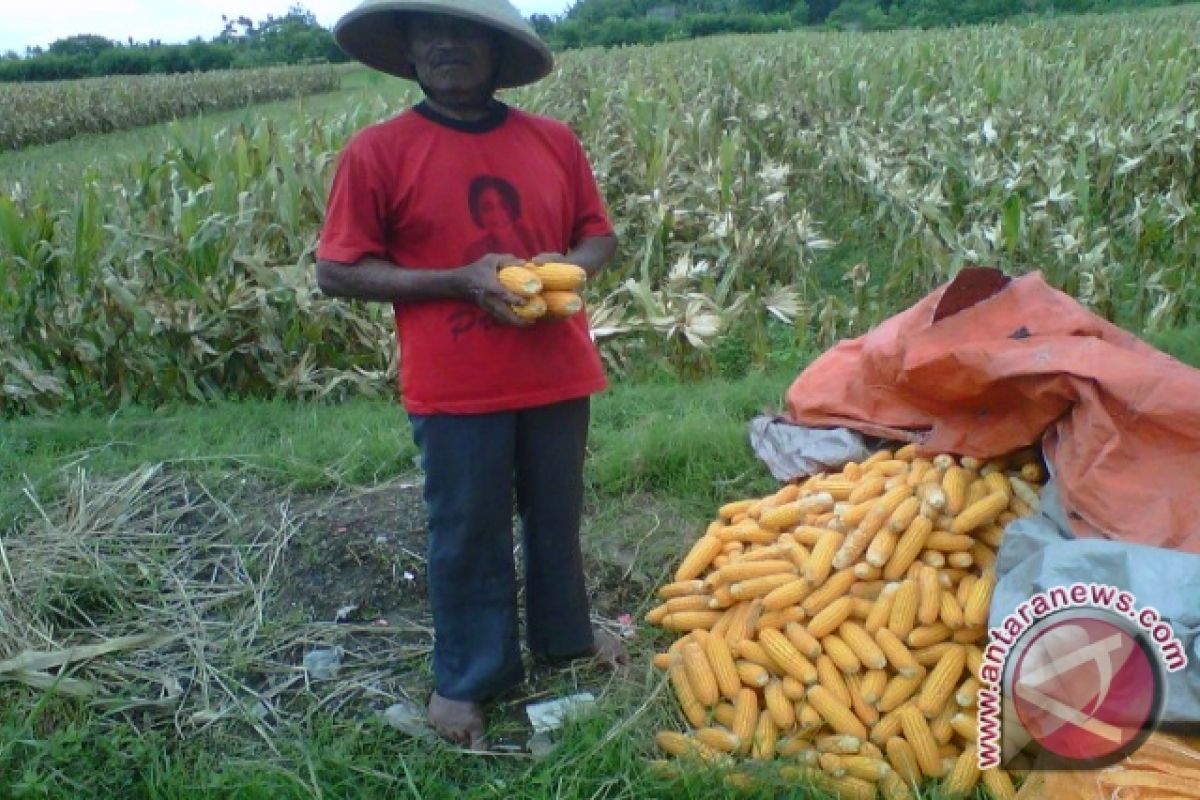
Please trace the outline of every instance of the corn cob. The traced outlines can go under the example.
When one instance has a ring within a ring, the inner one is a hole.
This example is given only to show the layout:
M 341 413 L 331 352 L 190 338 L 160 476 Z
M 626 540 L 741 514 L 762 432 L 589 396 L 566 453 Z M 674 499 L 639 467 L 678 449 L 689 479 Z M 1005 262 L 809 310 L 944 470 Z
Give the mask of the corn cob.
M 730 700 L 735 700 L 742 688 L 741 678 L 738 674 L 735 662 L 728 644 L 722 636 L 711 635 L 704 641 L 704 649 L 707 660 L 721 695 Z
M 825 581 L 831 571 L 833 559 L 843 539 L 842 534 L 826 529 L 817 540 L 809 557 L 806 562 L 804 570 L 804 576 L 807 581 L 814 586 L 818 586 Z
M 987 571 L 972 588 L 964 604 L 964 623 L 969 626 L 983 626 L 987 620 L 987 615 L 995 583 L 995 572 Z
M 828 655 L 822 654 L 816 659 L 817 683 L 824 686 L 832 692 L 840 702 L 847 706 L 851 706 L 851 698 L 849 689 L 841 672 L 834 661 Z
M 696 579 L 680 581 L 662 585 L 657 591 L 657 596 L 664 601 L 680 597 L 694 595 L 698 595 L 704 592 L 705 585 L 703 581 Z
M 730 729 L 739 741 L 738 752 L 744 754 L 749 751 L 757 725 L 759 713 L 758 697 L 755 691 L 749 688 L 741 688 L 734 703 L 734 719 Z
M 722 753 L 733 753 L 738 749 L 740 742 L 739 738 L 729 730 L 719 727 L 709 726 L 695 730 L 693 737 L 696 741 Z
M 853 621 L 845 621 L 838 629 L 841 638 L 866 669 L 881 669 L 887 666 L 887 658 L 876 642 L 863 627 Z
M 966 662 L 966 650 L 961 647 L 954 647 L 945 653 L 930 673 L 917 700 L 917 707 L 927 717 L 932 717 L 938 714 L 954 692 Z
M 734 663 L 740 679 L 743 685 L 747 687 L 760 688 L 769 683 L 771 676 L 767 669 L 760 664 L 744 660 L 740 660 Z
M 998 768 L 993 768 L 981 771 L 980 777 L 983 784 L 994 800 L 1016 800 L 1017 794 L 1010 776 L 1005 770 Z
M 771 658 L 787 673 L 806 684 L 816 683 L 817 677 L 816 667 L 795 648 L 785 635 L 774 629 L 761 631 L 760 638 L 764 649 Z
M 718 536 L 706 535 L 698 540 L 681 563 L 674 576 L 676 582 L 694 579 L 701 575 L 720 551 L 724 542 Z
M 854 714 L 850 707 L 840 703 L 831 691 L 818 683 L 810 688 L 806 701 L 815 709 L 834 731 L 856 737 L 862 740 L 867 738 L 867 731 L 864 725 Z
M 907 579 L 900 583 L 891 610 L 887 627 L 897 636 L 903 638 L 909 634 L 915 625 L 919 601 L 919 592 L 917 584 L 914 580 Z
M 943 782 L 941 788 L 944 795 L 949 798 L 961 798 L 972 792 L 979 781 L 980 776 L 977 749 L 973 744 L 964 749 L 955 761 L 952 769 Z
M 932 531 L 932 522 L 924 516 L 917 516 L 897 542 L 891 556 L 883 568 L 883 577 L 888 580 L 898 580 L 903 577 L 909 567 L 916 559 L 924 547 L 925 541 Z
M 950 515 L 957 515 L 962 509 L 965 503 L 969 477 L 968 471 L 959 466 L 949 466 L 942 480 L 942 489 L 945 494 L 946 501 L 945 510 Z
M 763 692 L 766 709 L 776 729 L 782 732 L 789 731 L 795 726 L 796 720 L 793 702 L 784 695 L 781 681 L 773 680 L 764 687 Z
M 943 771 L 942 759 L 936 742 L 924 716 L 916 707 L 909 705 L 899 712 L 901 726 L 906 740 L 912 747 L 916 761 L 923 774 L 928 777 L 940 777 Z
M 877 703 L 885 688 L 889 677 L 887 669 L 879 669 L 877 670 L 869 670 L 865 672 L 860 683 L 860 687 L 864 700 L 873 705 Z
M 843 569 L 828 577 L 824 584 L 810 594 L 802 600 L 801 607 L 805 613 L 811 616 L 815 616 L 834 601 L 847 594 L 850 588 L 858 578 L 851 569 Z
M 768 761 L 775 758 L 778 738 L 778 732 L 769 713 L 759 714 L 751 749 L 751 757 L 756 760 Z
M 697 698 L 690 685 L 685 668 L 682 662 L 678 662 L 671 665 L 668 670 L 669 678 L 674 690 L 681 709 L 691 725 L 695 728 L 703 726 L 707 717 L 705 709 Z
M 888 682 L 876 705 L 877 709 L 885 714 L 901 707 L 919 690 L 927 672 L 923 670 L 912 676 L 895 675 Z
M 927 626 L 921 626 L 913 629 L 906 638 L 906 643 L 913 649 L 919 649 L 945 641 L 955 633 L 943 623 L 939 621 Z

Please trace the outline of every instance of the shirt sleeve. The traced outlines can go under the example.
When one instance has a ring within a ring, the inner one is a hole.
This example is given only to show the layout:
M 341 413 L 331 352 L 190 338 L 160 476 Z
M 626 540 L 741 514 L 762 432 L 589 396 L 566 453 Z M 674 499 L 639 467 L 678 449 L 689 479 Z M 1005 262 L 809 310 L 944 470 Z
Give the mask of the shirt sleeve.
M 381 165 L 374 159 L 362 138 L 354 138 L 347 145 L 339 159 L 331 187 L 316 255 L 319 260 L 350 264 L 354 264 L 366 257 L 387 257 L 388 204 L 386 186 Z
M 604 201 L 585 151 L 579 141 L 573 137 L 576 153 L 576 166 L 574 178 L 576 215 L 573 229 L 571 246 L 575 246 L 583 239 L 592 237 L 613 235 L 614 230 L 604 205 Z

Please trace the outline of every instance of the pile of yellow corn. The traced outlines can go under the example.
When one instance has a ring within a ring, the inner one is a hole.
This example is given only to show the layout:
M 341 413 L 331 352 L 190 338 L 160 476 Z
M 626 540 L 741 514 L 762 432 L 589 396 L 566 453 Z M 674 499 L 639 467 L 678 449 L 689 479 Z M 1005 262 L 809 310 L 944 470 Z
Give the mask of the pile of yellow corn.
M 987 462 L 943 454 L 926 460 L 909 444 L 787 486 L 770 496 L 727 503 L 680 564 L 673 581 L 657 590 L 663 602 L 646 614 L 648 622 L 682 634 L 654 663 L 667 671 L 690 732 L 659 731 L 656 742 L 665 753 L 721 762 L 739 757 L 782 762 L 777 774 L 785 781 L 809 781 L 842 798 L 914 798 L 913 788 L 926 779 L 940 779 L 943 796 L 964 798 L 981 782 L 996 798 L 1014 798 L 1013 781 L 1003 769 L 978 770 L 976 746 L 977 676 L 985 642 L 987 615 L 995 580 L 993 567 L 1005 524 L 1036 509 L 1043 470 L 1035 452 L 1024 451 Z M 752 779 L 733 768 L 726 778 L 734 786 Z
M 519 316 L 527 320 L 568 318 L 583 308 L 582 299 L 577 292 L 586 279 L 586 271 L 576 265 L 561 263 L 536 264 L 528 262 L 523 266 L 511 265 L 498 270 L 497 276 L 502 285 L 510 291 L 526 300 L 523 304 L 512 306 L 513 311 Z

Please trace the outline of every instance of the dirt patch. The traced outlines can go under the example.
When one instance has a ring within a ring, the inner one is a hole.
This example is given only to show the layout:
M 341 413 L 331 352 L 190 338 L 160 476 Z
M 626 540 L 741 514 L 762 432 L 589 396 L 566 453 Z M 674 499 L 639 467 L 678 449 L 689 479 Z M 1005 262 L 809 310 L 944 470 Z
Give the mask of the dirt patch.
M 280 614 L 300 614 L 305 622 L 373 622 L 398 616 L 426 618 L 427 588 L 425 564 L 426 535 L 421 476 L 410 476 L 373 488 L 354 491 L 343 496 L 307 495 L 296 498 L 293 507 L 300 527 L 288 550 L 275 607 Z

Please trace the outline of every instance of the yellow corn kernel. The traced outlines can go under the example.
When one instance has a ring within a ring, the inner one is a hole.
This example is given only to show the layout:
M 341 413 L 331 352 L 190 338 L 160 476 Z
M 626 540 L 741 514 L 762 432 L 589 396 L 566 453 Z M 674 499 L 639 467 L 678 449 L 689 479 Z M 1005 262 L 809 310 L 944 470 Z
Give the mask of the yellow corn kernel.
M 805 684 L 794 677 L 790 675 L 784 675 L 781 680 L 782 689 L 785 696 L 794 703 L 803 699 L 807 692 L 807 688 Z
M 972 745 L 964 749 L 955 761 L 953 767 L 941 785 L 942 793 L 948 798 L 962 798 L 972 792 L 979 781 L 980 775 L 977 750 L 976 746 Z
M 862 663 L 852 649 L 837 634 L 829 634 L 821 639 L 822 646 L 824 651 L 843 673 L 856 673 L 862 671 Z
M 953 516 L 958 514 L 964 507 L 969 479 L 969 472 L 961 467 L 955 466 L 949 466 L 946 471 L 941 485 L 946 498 L 945 512 Z
M 852 621 L 845 621 L 839 628 L 839 634 L 841 638 L 849 647 L 861 663 L 868 669 L 883 669 L 887 664 L 887 658 L 876 642 L 862 626 Z
M 939 617 L 941 621 L 953 630 L 957 630 L 965 626 L 963 612 L 956 599 L 954 593 L 947 589 L 942 589 L 940 593 L 940 604 Z
M 806 700 L 828 724 L 836 732 L 854 736 L 861 740 L 867 738 L 867 732 L 866 728 L 853 712 L 850 707 L 841 703 L 829 689 L 818 684 L 811 687 Z
M 1016 800 L 1017 794 L 1011 778 L 1006 771 L 997 767 L 981 771 L 981 781 L 994 800 Z
M 935 739 L 923 714 L 914 706 L 905 706 L 899 714 L 904 737 L 912 747 L 918 766 L 926 777 L 940 777 L 943 770 L 942 759 Z
M 655 734 L 655 742 L 659 748 L 670 755 L 678 757 L 694 757 L 709 761 L 720 761 L 722 753 L 697 740 L 675 731 L 660 731 Z
M 775 629 L 766 629 L 760 633 L 760 641 L 764 649 L 771 659 L 787 673 L 806 684 L 816 683 L 817 673 L 815 665 L 799 652 L 784 634 Z
M 756 760 L 770 761 L 775 757 L 778 738 L 778 732 L 769 713 L 758 715 L 758 718 L 751 749 L 751 757 Z
M 724 543 L 718 536 L 705 535 L 697 541 L 681 563 L 674 576 L 676 582 L 694 579 L 700 576 L 721 550 Z
M 657 595 L 661 600 L 668 600 L 685 596 L 703 594 L 705 587 L 704 582 L 698 579 L 679 581 L 666 584 L 658 588 Z
M 773 680 L 762 690 L 767 711 L 776 729 L 782 732 L 789 731 L 795 726 L 796 720 L 793 702 L 785 696 L 781 682 L 777 680 Z
M 807 615 L 815 616 L 834 601 L 846 595 L 857 579 L 852 569 L 844 569 L 830 575 L 821 586 L 802 600 L 801 607 Z
M 887 627 L 898 637 L 905 638 L 914 627 L 919 603 L 919 591 L 916 581 L 909 579 L 905 579 L 899 585 L 890 613 Z
M 1010 495 L 1002 491 L 994 491 L 964 508 L 955 518 L 951 530 L 952 534 L 966 534 L 980 527 L 993 523 L 997 518 L 1010 504 Z
M 889 675 L 887 669 L 873 669 L 865 672 L 860 682 L 860 689 L 865 701 L 876 705 L 886 686 Z
M 693 734 L 693 738 L 697 741 L 722 753 L 732 753 L 736 751 L 740 743 L 739 738 L 729 730 L 721 727 L 708 726 L 696 730 Z
M 940 610 L 941 592 L 936 571 L 927 567 L 918 572 L 916 577 L 918 588 L 918 600 L 917 621 L 923 625 L 930 625 L 938 620 Z
M 879 714 L 875 707 L 865 699 L 862 690 L 862 673 L 846 675 L 846 682 L 851 698 L 851 709 L 864 725 L 870 727 L 879 721 Z
M 851 706 L 851 698 L 849 689 L 837 665 L 828 655 L 822 654 L 816 661 L 817 674 L 818 678 L 817 682 L 833 692 L 840 702 L 847 706 Z
M 888 662 L 900 676 L 911 678 L 921 673 L 923 669 L 903 641 L 888 628 L 881 628 L 875 632 L 875 641 Z
M 704 642 L 704 649 L 707 661 L 718 687 L 720 694 L 729 700 L 734 700 L 740 692 L 742 685 L 733 656 L 727 641 L 722 636 L 712 635 L 706 638 Z
M 985 626 L 995 583 L 995 572 L 988 570 L 973 587 L 964 604 L 964 621 L 967 626 Z
M 901 707 L 918 692 L 927 673 L 923 670 L 912 676 L 895 675 L 888 682 L 876 705 L 877 709 L 885 714 Z
M 927 626 L 921 626 L 913 629 L 905 639 L 910 648 L 919 649 L 948 640 L 954 634 L 945 624 L 939 621 Z
M 845 620 L 849 618 L 853 610 L 851 598 L 844 596 L 832 602 L 813 617 L 809 622 L 807 628 L 809 633 L 817 639 L 822 639 L 837 629 Z
M 887 760 L 896 774 L 908 785 L 916 788 L 922 780 L 922 774 L 912 746 L 907 740 L 900 736 L 892 736 L 886 741 L 885 748 Z
M 804 578 L 814 587 L 822 584 L 830 574 L 834 557 L 843 540 L 843 535 L 835 531 L 826 529 L 817 540 L 809 557 L 806 561 L 804 569 Z
M 789 623 L 802 621 L 806 616 L 802 608 L 794 606 L 777 610 L 764 612 L 760 617 L 756 626 L 756 630 L 760 631 L 766 628 L 782 629 Z M 771 595 L 763 597 L 764 608 L 768 607 L 767 602 Z
M 976 742 L 978 738 L 978 731 L 977 718 L 975 714 L 960 712 L 955 713 L 951 718 L 950 723 L 953 730 L 959 737 L 968 742 Z
M 797 622 L 785 625 L 784 632 L 787 638 L 800 653 L 810 660 L 815 660 L 823 651 L 819 640 L 810 633 L 806 627 Z
M 948 649 L 930 673 L 917 700 L 917 707 L 927 717 L 932 717 L 938 714 L 950 698 L 956 688 L 966 661 L 966 650 L 960 646 Z
M 762 603 L 765 611 L 774 613 L 782 611 L 798 605 L 803 600 L 813 592 L 813 586 L 806 581 L 802 579 L 789 576 L 790 580 L 774 587 L 762 596 Z M 764 627 L 779 627 L 768 625 Z
M 915 796 L 907 783 L 894 772 L 890 772 L 879 781 L 879 789 L 883 796 L 884 800 L 915 800 Z
M 739 740 L 738 752 L 744 754 L 749 751 L 758 722 L 759 712 L 758 694 L 752 689 L 743 687 L 739 692 L 734 704 L 734 720 L 730 730 Z
M 754 662 L 743 660 L 738 660 L 735 664 L 740 679 L 743 685 L 747 687 L 760 688 L 766 685 L 770 681 L 771 677 L 770 672 L 762 665 Z
M 701 727 L 705 724 L 707 715 L 704 706 L 700 703 L 690 685 L 684 665 L 681 661 L 671 665 L 668 670 L 669 679 L 673 687 L 682 712 L 692 727 Z
M 925 541 L 932 532 L 932 522 L 926 517 L 918 515 L 912 522 L 897 542 L 891 556 L 883 568 L 883 577 L 888 580 L 898 580 L 905 575 L 909 567 L 917 558 L 923 549 Z
M 661 627 L 671 630 L 682 631 L 690 631 L 696 629 L 708 629 L 715 625 L 722 615 L 722 611 L 687 611 L 675 613 L 668 613 L 660 623 Z
M 862 626 L 867 633 L 872 635 L 881 628 L 886 626 L 899 588 L 899 583 L 891 582 L 883 586 Z

